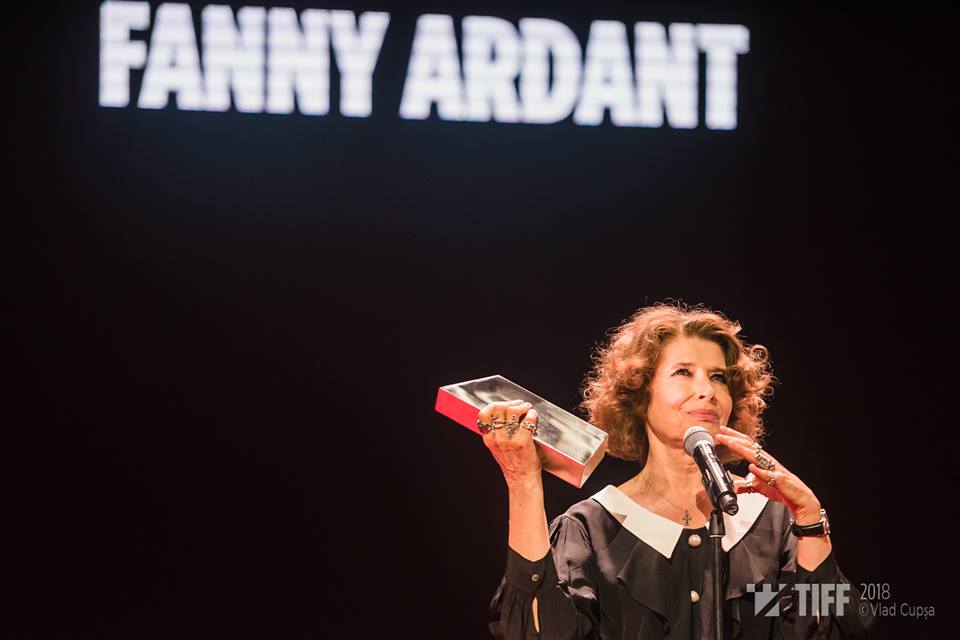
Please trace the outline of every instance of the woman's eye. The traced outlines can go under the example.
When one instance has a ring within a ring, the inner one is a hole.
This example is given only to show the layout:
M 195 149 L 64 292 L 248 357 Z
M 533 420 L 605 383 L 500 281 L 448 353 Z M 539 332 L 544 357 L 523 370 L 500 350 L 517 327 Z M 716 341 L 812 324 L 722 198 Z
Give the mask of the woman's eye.
M 711 377 L 720 382 L 727 383 L 728 379 L 727 375 L 723 373 L 716 373 Z M 681 368 L 675 371 L 674 375 L 680 374 L 685 375 L 689 375 L 690 371 L 686 368 Z

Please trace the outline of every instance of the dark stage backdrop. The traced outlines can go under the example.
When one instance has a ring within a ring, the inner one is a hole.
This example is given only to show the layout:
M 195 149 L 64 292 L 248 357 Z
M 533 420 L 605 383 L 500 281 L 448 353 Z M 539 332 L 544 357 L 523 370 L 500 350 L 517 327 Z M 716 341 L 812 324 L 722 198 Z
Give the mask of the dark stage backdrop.
M 955 36 L 946 17 L 803 11 L 758 13 L 745 6 L 685 3 L 436 3 L 298 5 L 390 13 L 391 20 L 376 69 L 370 117 L 342 116 L 336 74 L 326 116 L 98 106 L 99 6 L 37 7 L 8 21 L 13 172 L 6 215 L 13 226 L 9 294 L 15 323 L 6 471 L 12 613 L 1 623 L 15 638 L 330 637 L 485 638 L 488 602 L 501 576 L 506 552 L 506 492 L 497 468 L 479 438 L 432 410 L 437 386 L 498 372 L 572 410 L 593 349 L 610 329 L 642 305 L 670 299 L 707 304 L 742 322 L 746 339 L 770 347 L 779 384 L 767 415 L 769 448 L 809 484 L 830 511 L 839 565 L 855 583 L 887 583 L 896 612 L 880 619 L 879 638 L 940 637 L 953 627 L 952 584 L 956 563 L 953 439 L 958 381 L 950 271 L 957 252 L 945 221 L 953 209 L 957 91 L 949 72 Z M 749 30 L 749 52 L 738 56 L 736 129 L 659 127 L 515 124 L 403 119 L 397 115 L 418 15 L 495 16 L 512 22 L 535 16 L 564 22 L 584 45 L 592 20 L 740 24 Z M 608 457 L 581 491 L 546 477 L 548 517 L 638 469 Z M 926 621 L 907 617 L 919 607 L 934 607 Z M 134 102 L 143 73 L 135 70 L 130 84 Z

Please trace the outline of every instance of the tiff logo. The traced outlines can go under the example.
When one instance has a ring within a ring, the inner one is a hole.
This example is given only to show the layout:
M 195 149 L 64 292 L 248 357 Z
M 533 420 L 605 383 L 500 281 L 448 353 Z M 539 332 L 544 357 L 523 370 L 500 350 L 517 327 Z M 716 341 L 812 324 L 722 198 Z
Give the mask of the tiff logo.
M 793 589 L 798 593 L 798 614 L 802 616 L 809 615 L 818 615 L 828 612 L 831 605 L 835 605 L 836 615 L 842 616 L 844 612 L 844 605 L 850 602 L 849 598 L 850 584 L 846 583 L 805 584 L 798 583 L 793 585 Z M 780 616 L 780 596 L 789 585 L 756 584 L 747 583 L 747 593 L 755 593 L 754 608 L 755 615 L 762 615 L 770 617 Z M 808 600 L 811 605 L 808 614 Z

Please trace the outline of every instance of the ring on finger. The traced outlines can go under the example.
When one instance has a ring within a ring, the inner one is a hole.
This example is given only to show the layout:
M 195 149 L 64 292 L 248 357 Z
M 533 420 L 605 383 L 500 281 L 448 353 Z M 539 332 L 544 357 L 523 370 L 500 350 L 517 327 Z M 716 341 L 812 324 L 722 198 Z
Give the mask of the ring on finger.
M 498 418 L 491 421 L 492 427 L 494 429 L 502 428 L 508 423 L 502 418 Z
M 481 434 L 487 434 L 493 429 L 493 425 L 490 423 L 483 423 L 478 417 L 477 423 L 477 427 Z
M 525 421 L 520 424 L 521 428 L 529 430 L 533 436 L 536 436 L 538 429 L 538 424 L 533 422 Z
M 777 478 L 775 473 L 771 471 L 769 477 L 766 482 L 767 482 L 767 484 L 771 486 L 775 485 Z
M 754 451 L 756 459 L 756 464 L 758 468 L 767 471 L 775 471 L 776 465 L 765 453 L 758 445 Z
M 515 421 L 508 422 L 506 426 L 506 434 L 508 439 L 512 438 L 519 429 L 519 422 Z

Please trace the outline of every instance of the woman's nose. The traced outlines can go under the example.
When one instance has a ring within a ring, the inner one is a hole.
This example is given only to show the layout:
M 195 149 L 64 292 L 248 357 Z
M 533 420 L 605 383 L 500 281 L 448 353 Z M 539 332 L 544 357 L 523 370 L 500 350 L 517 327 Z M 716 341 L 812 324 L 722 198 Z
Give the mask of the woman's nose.
M 700 398 L 707 398 L 712 397 L 714 390 L 710 380 L 699 376 L 695 381 L 695 389 L 696 395 Z

